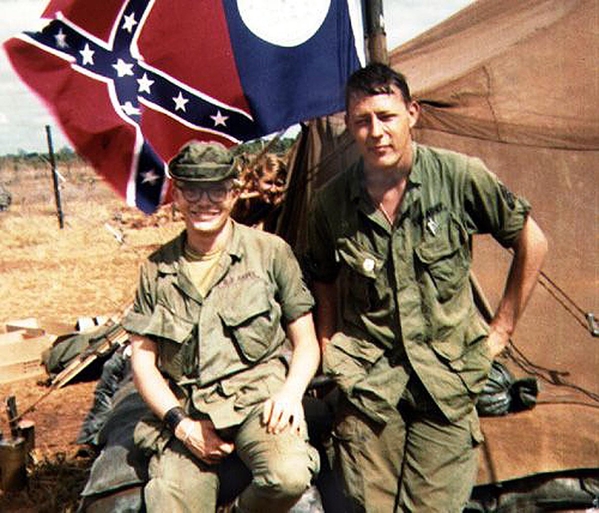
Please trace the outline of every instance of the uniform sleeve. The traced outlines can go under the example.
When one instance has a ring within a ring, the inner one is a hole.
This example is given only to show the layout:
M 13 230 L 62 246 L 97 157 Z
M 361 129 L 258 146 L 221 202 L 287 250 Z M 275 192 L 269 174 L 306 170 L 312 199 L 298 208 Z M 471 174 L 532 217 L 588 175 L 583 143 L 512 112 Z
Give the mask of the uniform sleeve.
M 468 172 L 465 176 L 465 181 L 463 185 L 464 201 L 464 207 L 471 232 L 491 234 L 497 241 L 505 247 L 511 247 L 517 238 L 525 223 L 531 209 L 530 205 L 526 199 L 514 195 L 493 173 L 488 170 L 481 160 L 473 158 L 469 160 Z
M 336 257 L 334 242 L 335 238 L 330 228 L 329 221 L 324 204 L 325 199 L 323 193 L 317 193 L 314 198 L 308 215 L 307 234 L 307 247 L 304 259 L 306 271 L 309 275 L 310 280 L 319 281 L 329 283 L 335 280 L 339 269 L 339 263 Z
M 136 291 L 135 298 L 132 308 L 126 314 L 122 322 L 123 327 L 129 332 L 140 335 L 144 335 L 149 324 L 154 310 L 154 306 L 152 281 L 149 275 L 149 265 L 146 263 L 141 267 L 138 287 Z
M 298 262 L 291 248 L 288 244 L 281 240 L 274 258 L 273 267 L 278 292 L 277 296 L 282 308 L 282 315 L 286 322 L 290 322 L 310 312 L 314 304 L 313 298 L 306 284 Z

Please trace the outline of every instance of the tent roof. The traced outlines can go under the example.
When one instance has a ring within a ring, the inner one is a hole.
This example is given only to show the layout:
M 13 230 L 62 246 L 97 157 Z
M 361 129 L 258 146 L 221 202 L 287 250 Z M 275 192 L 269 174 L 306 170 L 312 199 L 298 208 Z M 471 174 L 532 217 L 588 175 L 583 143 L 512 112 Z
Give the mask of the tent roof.
M 423 104 L 421 127 L 496 141 L 549 147 L 587 150 L 599 148 L 599 119 L 596 114 L 596 107 L 599 103 L 599 80 L 596 65 L 599 60 L 599 3 L 595 0 L 532 0 L 525 2 L 517 0 L 480 0 L 418 37 L 390 52 L 390 64 L 406 75 L 415 95 Z

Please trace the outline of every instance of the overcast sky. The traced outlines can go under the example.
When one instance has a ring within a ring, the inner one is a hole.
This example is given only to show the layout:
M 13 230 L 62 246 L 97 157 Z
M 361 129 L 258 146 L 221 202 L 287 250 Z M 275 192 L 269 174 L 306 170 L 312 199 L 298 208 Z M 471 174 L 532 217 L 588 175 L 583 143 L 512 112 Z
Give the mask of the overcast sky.
M 0 53 L 0 155 L 17 152 L 21 150 L 43 152 L 47 151 L 45 124 L 52 127 L 54 146 L 57 150 L 68 144 L 66 140 L 40 100 L 23 84 L 14 72 L 3 50 Z M 393 48 L 423 32 L 473 2 L 469 0 L 383 0 L 388 48 Z M 39 16 L 48 2 L 44 0 L 0 0 L 0 42 L 24 30 L 37 29 Z

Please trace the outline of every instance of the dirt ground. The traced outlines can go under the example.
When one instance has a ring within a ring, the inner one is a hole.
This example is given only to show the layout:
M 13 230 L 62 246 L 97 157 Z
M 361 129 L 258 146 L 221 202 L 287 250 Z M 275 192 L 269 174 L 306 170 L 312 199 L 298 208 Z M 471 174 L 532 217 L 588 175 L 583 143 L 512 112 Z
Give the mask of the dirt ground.
M 7 322 L 33 317 L 52 334 L 59 335 L 75 328 L 78 319 L 101 316 L 118 316 L 131 302 L 136 284 L 139 264 L 151 251 L 180 231 L 182 226 L 169 206 L 149 217 L 126 205 L 90 169 L 83 167 L 59 170 L 65 179 L 61 186 L 61 200 L 64 216 L 64 228 L 59 227 L 50 171 L 46 168 L 24 170 L 17 165 L 0 169 L 0 181 L 13 197 L 10 209 L 0 212 L 0 298 L 0 332 Z M 89 453 L 75 443 L 82 422 L 92 403 L 96 380 L 71 383 L 50 393 L 42 376 L 0 385 L 0 398 L 3 404 L 0 414 L 0 429 L 6 439 L 10 436 L 4 404 L 8 396 L 15 396 L 20 414 L 36 403 L 35 409 L 23 417 L 34 422 L 35 446 L 28 468 L 28 487 L 20 493 L 0 493 L 0 512 L 67 512 L 76 510 L 78 496 L 87 478 L 87 472 L 92 460 Z

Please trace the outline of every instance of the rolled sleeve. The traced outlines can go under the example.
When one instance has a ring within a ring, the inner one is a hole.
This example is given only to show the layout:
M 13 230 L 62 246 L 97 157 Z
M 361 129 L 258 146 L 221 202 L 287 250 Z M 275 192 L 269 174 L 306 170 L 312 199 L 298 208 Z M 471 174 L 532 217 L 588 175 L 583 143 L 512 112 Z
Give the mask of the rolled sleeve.
M 133 311 L 127 313 L 124 317 L 122 321 L 122 325 L 125 330 L 130 333 L 143 336 L 147 334 L 147 329 L 150 324 L 151 318 L 152 317 Z
M 519 235 L 531 210 L 531 205 L 527 200 L 514 194 L 491 172 L 485 166 L 479 159 L 471 159 L 467 176 L 468 180 L 464 185 L 465 195 L 465 208 L 475 232 L 480 233 L 490 233 L 503 247 L 511 247 Z
M 293 252 L 289 245 L 283 242 L 277 255 L 274 262 L 275 270 L 275 275 L 278 287 L 280 304 L 282 309 L 282 315 L 286 322 L 291 322 L 306 314 L 311 311 L 314 305 L 314 300 L 304 280 L 301 269 Z
M 140 276 L 133 306 L 124 316 L 122 322 L 124 329 L 130 333 L 144 336 L 148 334 L 148 329 L 151 323 L 154 311 L 154 303 L 152 299 L 152 281 L 149 277 L 149 271 L 147 263 L 140 269 Z

